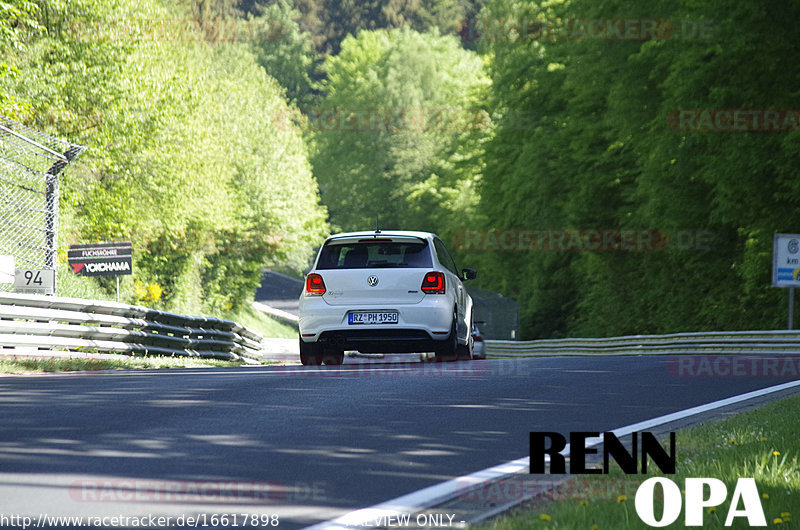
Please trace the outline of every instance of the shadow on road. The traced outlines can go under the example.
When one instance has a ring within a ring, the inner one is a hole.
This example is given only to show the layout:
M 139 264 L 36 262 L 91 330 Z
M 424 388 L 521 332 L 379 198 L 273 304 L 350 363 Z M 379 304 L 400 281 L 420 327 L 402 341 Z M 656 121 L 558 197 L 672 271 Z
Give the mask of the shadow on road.
M 261 368 L 125 372 L 70 376 L 8 377 L 0 379 L 0 412 L 3 418 L 0 447 L 0 506 L 5 513 L 93 514 L 234 512 L 244 509 L 257 513 L 276 510 L 284 519 L 281 529 L 335 516 L 343 511 L 382 501 L 462 474 L 466 463 L 483 466 L 486 447 L 501 444 L 509 430 L 480 427 L 473 421 L 476 411 L 499 413 L 512 403 L 478 404 L 468 388 L 488 375 L 477 363 L 415 363 L 310 367 L 292 366 Z M 521 435 L 514 456 L 525 448 Z M 424 387 L 435 386 L 437 390 L 426 396 Z M 530 402 L 521 406 L 543 408 Z M 409 391 L 418 397 L 409 401 Z

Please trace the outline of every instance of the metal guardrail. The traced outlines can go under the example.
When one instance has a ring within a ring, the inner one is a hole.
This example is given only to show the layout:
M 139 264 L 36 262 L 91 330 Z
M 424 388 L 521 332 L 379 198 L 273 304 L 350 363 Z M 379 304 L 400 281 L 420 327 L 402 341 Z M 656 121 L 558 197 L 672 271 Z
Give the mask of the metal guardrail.
M 255 301 L 251 303 L 255 309 L 265 313 L 271 317 L 297 329 L 299 329 L 299 317 L 291 313 L 270 306 L 259 302 Z
M 133 355 L 157 355 L 198 357 L 234 360 L 244 357 L 260 360 L 263 352 L 262 336 L 232 321 L 210 317 L 188 316 L 113 302 L 8 293 L 0 293 L 0 352 L 5 348 L 31 348 L 79 351 L 92 351 Z
M 605 338 L 552 339 L 527 341 L 512 341 L 486 340 L 487 356 L 499 358 L 506 357 L 604 355 L 633 355 L 652 354 L 661 355 L 698 353 L 711 354 L 715 353 L 734 354 L 800 354 L 800 331 L 776 330 L 766 331 L 705 332 L 679 333 L 660 335 L 639 335 Z

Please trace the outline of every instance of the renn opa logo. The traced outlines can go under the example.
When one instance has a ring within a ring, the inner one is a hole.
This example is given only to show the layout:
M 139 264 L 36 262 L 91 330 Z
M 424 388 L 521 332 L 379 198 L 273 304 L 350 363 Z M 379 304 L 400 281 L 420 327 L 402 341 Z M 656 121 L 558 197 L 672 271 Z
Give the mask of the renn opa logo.
M 569 450 L 566 438 L 558 432 L 530 432 L 530 474 L 546 474 L 546 463 L 549 455 L 550 474 L 567 474 L 567 452 L 569 456 L 569 474 L 608 474 L 610 460 L 614 460 L 625 474 L 647 474 L 648 456 L 663 474 L 676 474 L 675 433 L 670 432 L 668 448 L 664 448 L 651 432 L 632 433 L 630 453 L 614 433 L 584 432 L 569 432 Z M 721 505 L 728 497 L 728 488 L 721 480 L 714 478 L 685 478 L 683 491 L 673 480 L 663 477 L 651 477 L 644 481 L 636 490 L 635 505 L 637 516 L 650 527 L 664 527 L 674 523 L 680 517 L 685 497 L 685 526 L 703 526 L 704 509 Z M 727 528 L 737 519 L 746 519 L 748 526 L 766 526 L 766 520 L 754 478 L 739 478 L 733 492 L 728 513 L 724 523 Z M 587 467 L 586 456 L 599 454 L 596 446 L 602 443 L 602 467 Z M 656 514 L 655 504 L 656 490 L 659 486 L 663 499 L 662 514 Z M 587 443 L 587 439 L 596 439 L 591 443 Z

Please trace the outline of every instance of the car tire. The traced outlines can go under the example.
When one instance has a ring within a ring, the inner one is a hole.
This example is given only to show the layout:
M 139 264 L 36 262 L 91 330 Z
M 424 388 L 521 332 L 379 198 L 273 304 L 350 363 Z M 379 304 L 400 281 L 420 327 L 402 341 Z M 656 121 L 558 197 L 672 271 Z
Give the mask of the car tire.
M 300 353 L 301 364 L 305 366 L 317 366 L 322 364 L 322 355 L 314 355 L 304 354 Z
M 323 360 L 321 344 L 316 343 L 306 342 L 299 338 L 300 361 L 302 365 L 307 366 L 321 365 Z
M 455 313 L 451 327 L 451 331 L 448 339 L 444 340 L 442 345 L 438 347 L 434 354 L 435 362 L 449 362 L 458 360 L 458 344 L 456 328 L 456 316 Z
M 343 350 L 338 352 L 332 352 L 334 353 L 328 352 L 322 355 L 322 360 L 325 365 L 339 365 L 343 364 L 344 354 Z

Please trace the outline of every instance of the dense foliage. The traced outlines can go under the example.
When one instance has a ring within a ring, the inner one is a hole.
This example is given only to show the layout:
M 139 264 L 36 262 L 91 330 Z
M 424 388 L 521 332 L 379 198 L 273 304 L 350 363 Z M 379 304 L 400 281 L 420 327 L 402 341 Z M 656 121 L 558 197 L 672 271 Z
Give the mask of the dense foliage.
M 369 229 L 379 214 L 382 227 L 435 230 L 456 248 L 460 263 L 480 268 L 479 284 L 519 301 L 524 337 L 603 335 L 713 329 L 779 328 L 785 324 L 785 291 L 770 287 L 771 244 L 775 232 L 795 232 L 800 140 L 796 103 L 800 77 L 790 63 L 798 54 L 797 5 L 773 0 L 732 5 L 718 0 L 655 0 L 642 5 L 618 0 L 393 0 L 389 2 L 330 0 L 145 0 L 133 7 L 120 0 L 9 0 L 0 3 L 0 105 L 20 120 L 91 147 L 63 184 L 64 242 L 132 238 L 139 256 L 134 298 L 176 307 L 201 303 L 213 308 L 234 305 L 253 291 L 260 267 L 269 262 L 299 272 L 327 229 Z
M 310 34 L 317 52 L 324 55 L 338 54 L 342 41 L 349 35 L 357 35 L 360 30 L 374 30 L 407 27 L 423 32 L 437 28 L 441 34 L 455 34 L 460 28 L 464 20 L 475 16 L 484 0 L 295 0 L 295 6 L 301 15 L 298 20 L 302 30 Z M 258 0 L 243 0 L 238 6 L 246 11 L 259 11 Z M 282 0 L 271 0 L 269 4 Z
M 89 146 L 81 162 L 67 172 L 62 187 L 62 243 L 131 239 L 134 243 L 136 282 L 132 295 L 137 300 L 183 310 L 228 309 L 250 297 L 260 281 L 260 270 L 268 261 L 292 265 L 300 271 L 327 228 L 301 135 L 275 118 L 288 110 L 279 85 L 261 69 L 249 42 L 208 41 L 200 26 L 176 5 L 171 12 L 155 2 L 140 2 L 134 8 L 123 2 L 85 0 L 81 4 L 49 2 L 37 14 L 46 32 L 26 37 L 12 56 L 19 74 L 3 79 L 3 93 L 17 102 L 15 114 L 25 123 Z M 162 24 L 171 24 L 168 34 Z
M 481 202 L 491 228 L 536 230 L 589 229 L 629 229 L 639 234 L 655 231 L 664 236 L 656 246 L 592 252 L 569 244 L 542 251 L 501 251 L 484 253 L 488 283 L 520 301 L 527 336 L 600 335 L 688 330 L 773 328 L 785 326 L 785 291 L 770 287 L 770 269 L 773 232 L 797 232 L 797 162 L 800 155 L 800 130 L 784 112 L 777 127 L 758 125 L 744 118 L 734 126 L 732 109 L 790 109 L 795 107 L 800 74 L 784 65 L 787 58 L 797 56 L 800 41 L 792 22 L 800 12 L 798 5 L 772 1 L 731 5 L 723 2 L 657 1 L 643 5 L 613 0 L 534 3 L 496 0 L 483 13 L 490 20 L 545 21 L 561 33 L 532 38 L 515 38 L 499 29 L 487 40 L 493 86 L 491 106 L 498 117 L 496 134 L 486 149 Z M 613 30 L 600 30 L 600 38 L 589 38 L 581 25 L 597 19 L 605 26 L 610 18 L 654 21 L 656 30 L 650 34 L 619 38 Z M 710 109 L 714 124 L 691 118 L 691 110 Z
M 323 104 L 308 113 L 303 123 L 316 142 L 313 161 L 323 200 L 328 207 L 335 227 L 346 230 L 371 229 L 378 217 L 383 228 L 433 229 L 459 214 L 474 201 L 474 176 L 456 171 L 457 160 L 467 143 L 459 141 L 481 133 L 486 126 L 485 113 L 475 107 L 474 101 L 485 81 L 480 58 L 472 52 L 462 49 L 454 36 L 439 36 L 436 32 L 424 34 L 405 28 L 386 32 L 361 31 L 357 38 L 347 37 L 339 55 L 329 57 L 325 65 L 328 76 Z

